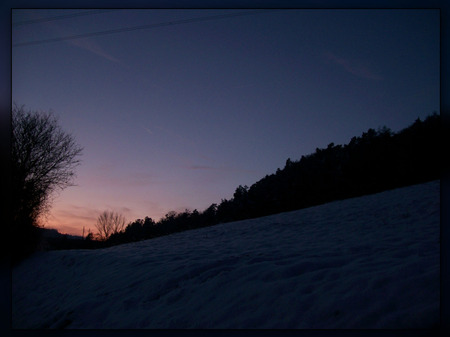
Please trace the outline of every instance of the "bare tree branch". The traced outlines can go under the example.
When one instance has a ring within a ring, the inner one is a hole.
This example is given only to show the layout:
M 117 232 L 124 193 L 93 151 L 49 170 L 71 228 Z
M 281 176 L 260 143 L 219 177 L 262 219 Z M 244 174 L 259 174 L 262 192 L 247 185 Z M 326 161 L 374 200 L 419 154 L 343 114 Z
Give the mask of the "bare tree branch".
M 123 231 L 125 227 L 125 220 L 124 216 L 118 213 L 111 211 L 103 211 L 99 216 L 96 223 L 95 227 L 97 228 L 99 237 L 102 240 L 107 240 L 111 235 L 116 234 Z
M 35 222 L 37 217 L 49 210 L 52 193 L 59 189 L 63 189 L 72 185 L 72 180 L 75 175 L 74 170 L 80 162 L 79 158 L 83 149 L 77 145 L 73 137 L 62 130 L 59 126 L 56 118 L 50 113 L 38 113 L 25 110 L 23 106 L 14 105 L 12 109 L 12 137 L 11 156 L 12 162 L 13 210 L 14 218 L 23 217 L 29 217 Z

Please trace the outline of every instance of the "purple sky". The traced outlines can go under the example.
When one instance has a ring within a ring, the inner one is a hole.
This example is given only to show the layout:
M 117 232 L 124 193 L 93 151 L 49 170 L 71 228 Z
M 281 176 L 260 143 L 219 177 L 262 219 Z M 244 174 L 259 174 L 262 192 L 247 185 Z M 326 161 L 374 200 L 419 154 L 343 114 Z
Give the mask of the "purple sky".
M 129 222 L 147 216 L 157 220 L 170 210 L 196 209 L 200 211 L 224 198 L 230 198 L 238 185 L 250 185 L 284 165 L 288 157 L 294 160 L 330 143 L 343 144 L 368 129 L 385 125 L 397 131 L 439 109 L 439 10 L 283 10 L 164 26 L 105 35 L 24 46 L 14 44 L 101 31 L 247 11 L 240 10 L 115 10 L 43 21 L 36 20 L 77 13 L 84 10 L 12 10 L 12 89 L 13 101 L 31 110 L 54 111 L 62 127 L 73 135 L 84 150 L 74 187 L 68 188 L 56 196 L 47 226 L 57 228 L 62 232 L 80 234 L 83 227 L 93 230 L 98 214 L 105 209 L 121 211 Z

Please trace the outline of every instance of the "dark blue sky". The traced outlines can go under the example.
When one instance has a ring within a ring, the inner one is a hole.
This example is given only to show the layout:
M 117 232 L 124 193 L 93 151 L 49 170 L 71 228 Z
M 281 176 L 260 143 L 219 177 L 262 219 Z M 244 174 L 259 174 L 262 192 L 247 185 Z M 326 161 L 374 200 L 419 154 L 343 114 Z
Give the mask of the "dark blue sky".
M 86 38 L 24 46 L 12 46 L 12 100 L 34 110 L 54 111 L 64 129 L 72 133 L 85 150 L 77 173 L 76 186 L 63 191 L 55 201 L 48 223 L 64 232 L 80 233 L 82 226 L 93 229 L 98 214 L 105 209 L 121 211 L 129 221 L 149 216 L 156 220 L 171 210 L 202 209 L 231 196 L 238 185 L 250 185 L 284 165 L 288 157 L 294 160 L 330 143 L 343 144 L 368 129 L 385 125 L 397 131 L 439 109 L 439 10 L 307 10 L 264 11 L 255 14 L 144 29 Z M 136 26 L 247 11 L 241 10 L 119 10 L 18 25 L 14 23 L 84 12 L 80 10 L 13 10 L 12 44 Z

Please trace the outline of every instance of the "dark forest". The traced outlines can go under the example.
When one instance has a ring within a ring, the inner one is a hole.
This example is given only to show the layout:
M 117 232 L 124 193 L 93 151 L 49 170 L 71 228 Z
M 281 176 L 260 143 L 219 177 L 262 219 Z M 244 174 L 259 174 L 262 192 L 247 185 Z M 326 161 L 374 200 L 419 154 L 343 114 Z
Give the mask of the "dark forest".
M 440 154 L 440 138 L 441 126 L 440 115 L 433 113 L 423 121 L 418 119 L 410 126 L 396 133 L 386 127 L 368 130 L 358 137 L 353 137 L 347 145 L 336 145 L 332 142 L 324 149 L 317 148 L 315 152 L 295 160 L 287 159 L 284 168 L 280 168 L 273 174 L 268 175 L 250 186 L 238 186 L 231 199 L 222 199 L 219 204 L 213 203 L 203 211 L 189 210 L 179 213 L 171 211 L 157 222 L 150 218 L 138 219 L 128 224 L 124 231 L 112 235 L 105 241 L 94 241 L 91 236 L 81 240 L 76 240 L 65 237 L 49 238 L 47 244 L 48 249 L 99 248 L 130 242 L 144 240 L 187 230 L 223 223 L 258 217 L 305 208 L 337 200 L 370 194 L 401 187 L 439 179 L 441 174 Z

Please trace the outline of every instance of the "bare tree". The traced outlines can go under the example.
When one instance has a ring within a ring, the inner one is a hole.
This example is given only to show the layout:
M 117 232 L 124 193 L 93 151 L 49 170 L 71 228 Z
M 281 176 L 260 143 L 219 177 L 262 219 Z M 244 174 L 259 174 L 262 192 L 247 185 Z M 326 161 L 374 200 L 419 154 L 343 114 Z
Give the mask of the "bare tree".
M 64 132 L 59 126 L 56 118 L 50 113 L 42 113 L 27 111 L 22 107 L 14 105 L 12 109 L 11 166 L 11 184 L 12 190 L 10 204 L 12 215 L 12 233 L 14 238 L 29 239 L 28 246 L 32 245 L 31 238 L 37 232 L 33 228 L 38 227 L 38 218 L 49 210 L 51 203 L 51 197 L 55 191 L 60 190 L 72 185 L 75 167 L 80 163 L 79 157 L 82 151 L 70 134 Z
M 31 217 L 34 221 L 40 215 L 49 209 L 50 196 L 57 190 L 61 190 L 72 185 L 72 180 L 74 176 L 74 169 L 81 162 L 78 158 L 83 150 L 77 145 L 71 135 L 64 132 L 59 126 L 55 117 L 50 113 L 38 113 L 24 110 L 23 106 L 19 108 L 16 104 L 12 110 L 12 144 L 11 148 L 13 192 L 14 196 L 14 216 L 25 215 Z
M 102 240 L 107 240 L 111 235 L 116 234 L 124 230 L 125 226 L 125 220 L 124 216 L 118 213 L 111 211 L 103 211 L 99 216 L 97 220 L 96 227 L 98 231 L 99 238 Z

